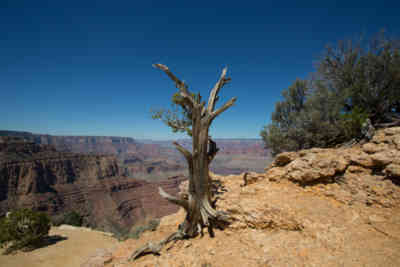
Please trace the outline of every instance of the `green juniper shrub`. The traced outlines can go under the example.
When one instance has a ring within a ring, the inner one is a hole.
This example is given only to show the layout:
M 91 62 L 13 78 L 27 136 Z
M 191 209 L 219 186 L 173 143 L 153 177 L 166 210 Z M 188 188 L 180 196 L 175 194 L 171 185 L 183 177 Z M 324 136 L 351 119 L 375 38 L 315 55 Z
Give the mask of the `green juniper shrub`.
M 9 215 L 0 220 L 0 247 L 7 247 L 5 254 L 20 249 L 33 249 L 41 244 L 48 235 L 50 228 L 50 220 L 47 214 L 27 209 L 20 209 L 11 212 Z
M 369 117 L 367 112 L 358 107 L 355 107 L 352 111 L 341 115 L 344 123 L 344 130 L 346 135 L 357 139 L 360 137 L 362 125 L 367 119 Z
M 52 226 L 59 226 L 63 224 L 64 222 L 64 214 L 57 214 L 59 215 L 55 215 L 51 216 L 51 222 Z
M 57 226 L 58 226 L 62 224 L 66 224 L 74 226 L 78 226 L 78 227 L 83 225 L 83 216 L 78 213 L 79 212 L 74 211 L 70 211 L 65 213 L 54 216 L 51 219 L 52 225 Z
M 82 226 L 83 219 L 81 215 L 77 212 L 75 211 L 71 211 L 67 213 L 66 213 L 64 217 L 64 222 L 62 223 L 74 226 Z
M 378 37 L 367 42 L 339 42 L 337 47 L 327 47 L 323 56 L 317 64 L 317 70 L 312 80 L 297 80 L 287 89 L 282 92 L 283 100 L 276 103 L 274 111 L 271 116 L 271 122 L 263 128 L 260 134 L 267 148 L 271 149 L 273 155 L 286 151 L 296 151 L 316 147 L 332 147 L 363 136 L 362 125 L 368 118 L 373 127 L 382 127 L 400 125 L 400 40 L 389 39 L 382 33 Z

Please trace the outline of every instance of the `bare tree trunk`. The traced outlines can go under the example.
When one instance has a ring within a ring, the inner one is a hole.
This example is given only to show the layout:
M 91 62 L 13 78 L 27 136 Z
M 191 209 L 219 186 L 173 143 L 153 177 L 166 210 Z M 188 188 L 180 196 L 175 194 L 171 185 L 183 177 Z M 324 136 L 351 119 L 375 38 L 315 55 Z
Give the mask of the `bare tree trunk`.
M 215 85 L 210 94 L 207 107 L 205 107 L 205 102 L 201 102 L 201 97 L 199 94 L 196 99 L 188 90 L 186 85 L 181 81 L 165 66 L 157 63 L 155 67 L 162 70 L 175 82 L 181 96 L 184 98 L 186 107 L 192 111 L 192 153 L 174 141 L 176 147 L 184 156 L 188 164 L 189 174 L 189 182 L 188 199 L 180 199 L 170 195 L 165 192 L 159 187 L 160 194 L 169 201 L 182 207 L 186 210 L 186 217 L 183 223 L 180 224 L 178 232 L 173 234 L 166 239 L 155 245 L 150 243 L 144 247 L 139 249 L 132 254 L 131 259 L 135 259 L 144 254 L 151 253 L 158 254 L 163 245 L 176 239 L 189 238 L 202 234 L 202 228 L 208 227 L 210 236 L 213 236 L 213 227 L 220 227 L 222 223 L 228 223 L 229 217 L 225 212 L 215 210 L 212 204 L 212 197 L 210 187 L 209 166 L 217 151 L 208 151 L 209 137 L 209 127 L 215 118 L 234 104 L 237 98 L 231 99 L 218 109 L 214 111 L 219 91 L 231 79 L 225 77 L 227 69 L 224 69 L 219 80 Z

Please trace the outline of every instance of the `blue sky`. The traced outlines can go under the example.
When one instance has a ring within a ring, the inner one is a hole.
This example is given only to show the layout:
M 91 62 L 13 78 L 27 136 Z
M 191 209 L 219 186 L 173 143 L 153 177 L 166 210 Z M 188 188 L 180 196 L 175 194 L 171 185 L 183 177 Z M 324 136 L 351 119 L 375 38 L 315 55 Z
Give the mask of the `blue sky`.
M 159 139 L 176 139 L 183 136 L 171 132 L 162 122 L 151 120 L 150 109 L 169 107 L 171 95 L 176 91 L 173 84 L 164 73 L 151 67 L 153 63 L 164 63 L 193 89 L 206 97 L 219 76 L 223 67 L 227 66 L 232 82 L 221 90 L 221 104 L 233 96 L 238 97 L 237 104 L 215 120 L 210 133 L 217 138 L 255 138 L 268 121 L 282 90 L 287 88 L 296 78 L 306 78 L 314 69 L 314 64 L 323 51 L 325 44 L 335 44 L 338 40 L 356 38 L 361 34 L 368 37 L 384 28 L 389 35 L 398 37 L 400 29 L 400 3 L 396 1 L 184 1 L 79 1 L 1 0 L 0 8 L 0 130 L 19 130 L 58 135 L 107 135 Z

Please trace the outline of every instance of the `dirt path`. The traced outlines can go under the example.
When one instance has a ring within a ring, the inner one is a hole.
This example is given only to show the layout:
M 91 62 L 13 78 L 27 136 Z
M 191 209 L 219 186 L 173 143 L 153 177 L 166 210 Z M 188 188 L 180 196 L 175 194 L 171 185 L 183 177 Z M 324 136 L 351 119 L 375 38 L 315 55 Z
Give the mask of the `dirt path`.
M 0 255 L 0 267 L 67 267 L 78 267 L 97 251 L 104 249 L 110 249 L 116 246 L 119 242 L 115 239 L 109 236 L 104 233 L 84 228 L 79 228 L 60 226 L 62 227 L 53 227 L 50 231 L 50 236 L 58 236 L 60 240 L 55 243 L 45 247 L 40 248 L 30 252 L 17 252 L 16 254 L 8 255 Z M 4 252 L 0 249 L 0 253 Z M 62 240 L 64 236 L 66 239 Z

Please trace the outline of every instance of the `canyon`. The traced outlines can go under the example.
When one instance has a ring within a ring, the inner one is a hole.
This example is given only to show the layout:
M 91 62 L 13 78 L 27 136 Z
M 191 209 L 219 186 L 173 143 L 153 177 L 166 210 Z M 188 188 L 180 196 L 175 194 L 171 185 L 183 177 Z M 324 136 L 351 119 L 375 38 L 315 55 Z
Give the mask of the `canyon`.
M 172 144 L 172 140 L 161 141 L 147 140 L 139 140 L 129 137 L 99 136 L 58 136 L 17 131 L 0 131 L 0 136 L 16 136 L 35 143 L 45 145 L 53 145 L 58 151 L 79 153 L 86 154 L 101 154 L 114 155 L 116 158 L 121 171 L 124 175 L 138 179 L 151 180 L 161 180 L 173 176 L 187 174 L 186 164 L 185 160 Z M 251 171 L 262 172 L 266 164 L 271 162 L 272 160 L 269 150 L 264 148 L 263 142 L 259 139 L 215 139 L 217 145 L 220 149 L 211 166 L 212 171 L 219 174 L 238 174 L 245 171 Z M 189 149 L 191 146 L 191 139 L 180 139 L 176 141 Z
M 150 218 L 158 218 L 177 211 L 177 207 L 162 199 L 157 192 L 160 185 L 168 193 L 176 193 L 180 182 L 186 179 L 186 162 L 170 141 L 135 140 L 129 137 L 95 136 L 56 136 L 16 131 L 0 131 L 0 216 L 17 207 L 27 207 L 46 212 L 54 218 L 58 218 L 71 211 L 76 211 L 83 216 L 85 225 L 113 232 L 121 231 Z M 231 173 L 240 173 L 244 171 L 261 171 L 271 158 L 260 140 L 252 139 L 216 139 L 220 150 L 211 167 L 212 171 L 222 174 Z M 177 141 L 187 147 L 191 146 L 189 138 Z
M 169 193 L 177 193 L 179 183 L 186 178 L 179 176 L 170 177 L 161 181 L 152 183 L 142 180 L 124 176 L 120 169 L 115 156 L 111 155 L 72 153 L 74 152 L 60 152 L 51 144 L 40 144 L 19 137 L 3 136 L 0 140 L 0 215 L 4 215 L 9 210 L 20 207 L 26 207 L 46 212 L 53 217 L 58 216 L 72 210 L 76 211 L 84 217 L 84 223 L 89 226 L 109 231 L 113 231 L 123 228 L 128 228 L 146 218 L 158 218 L 178 210 L 175 206 L 170 204 L 159 196 L 158 191 L 159 186 Z

